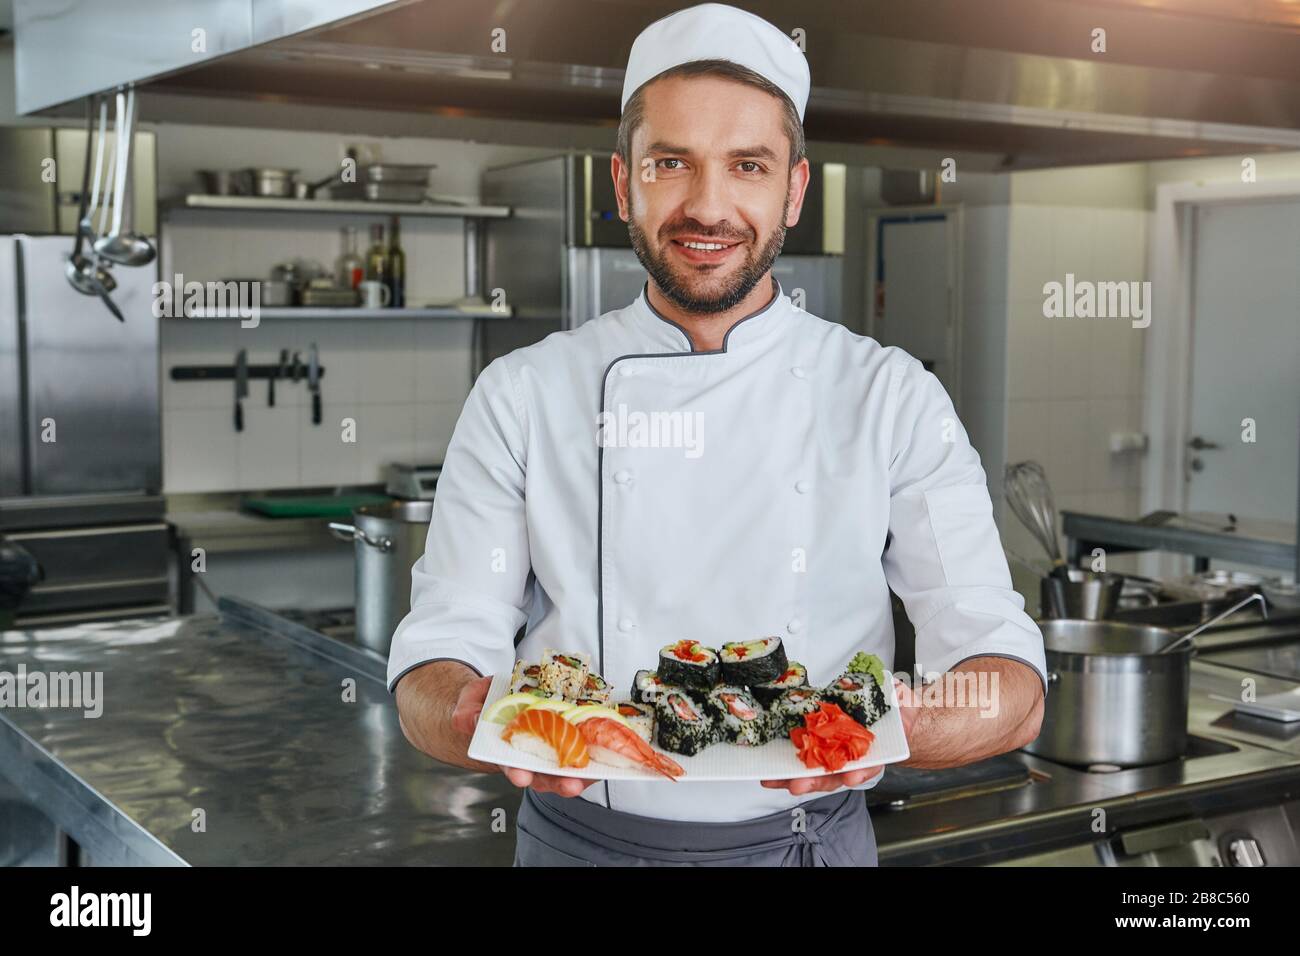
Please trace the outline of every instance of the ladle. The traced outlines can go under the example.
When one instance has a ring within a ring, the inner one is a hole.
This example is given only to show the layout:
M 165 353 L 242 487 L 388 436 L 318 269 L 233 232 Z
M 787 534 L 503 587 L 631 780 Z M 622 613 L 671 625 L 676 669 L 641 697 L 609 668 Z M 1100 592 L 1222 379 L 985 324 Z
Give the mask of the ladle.
M 152 261 L 156 254 L 152 245 L 144 238 L 136 235 L 131 230 L 132 215 L 131 211 L 130 164 L 135 117 L 135 92 L 133 86 L 125 93 L 117 92 L 117 163 L 115 173 L 113 226 L 109 234 L 94 242 L 95 251 L 112 262 L 127 266 L 142 266 Z

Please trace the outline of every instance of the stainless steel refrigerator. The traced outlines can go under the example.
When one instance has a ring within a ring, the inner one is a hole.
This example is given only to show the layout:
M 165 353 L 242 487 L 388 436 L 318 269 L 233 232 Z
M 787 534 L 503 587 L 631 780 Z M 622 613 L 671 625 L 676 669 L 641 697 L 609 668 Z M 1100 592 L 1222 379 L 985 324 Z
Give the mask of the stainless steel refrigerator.
M 159 322 L 150 308 L 157 267 L 116 268 L 114 299 L 127 321 L 118 322 L 98 299 L 80 294 L 65 280 L 64 269 L 72 241 L 68 236 L 0 236 L 0 534 L 35 555 L 46 574 L 21 603 L 15 620 L 18 626 L 167 610 L 167 532 L 161 488 L 161 452 L 159 387 Z
M 512 217 L 487 222 L 484 231 L 485 297 L 492 298 L 493 290 L 502 289 L 515 317 L 510 320 L 480 320 L 478 367 L 495 357 L 561 328 L 573 328 L 608 311 L 625 307 L 637 297 L 647 276 L 631 247 L 626 224 L 619 218 L 607 154 L 570 154 L 490 169 L 483 173 L 481 188 L 483 202 L 512 206 Z M 844 166 L 819 163 L 815 168 L 799 225 L 788 231 L 784 250 L 772 269 L 785 290 L 802 289 L 806 311 L 836 321 L 841 313 L 843 273 Z

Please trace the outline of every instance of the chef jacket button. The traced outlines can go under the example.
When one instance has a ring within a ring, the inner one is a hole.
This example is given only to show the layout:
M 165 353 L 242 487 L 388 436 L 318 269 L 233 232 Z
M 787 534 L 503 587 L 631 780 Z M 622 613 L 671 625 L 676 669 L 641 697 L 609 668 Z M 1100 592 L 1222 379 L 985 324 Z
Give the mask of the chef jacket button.
M 804 370 L 801 366 L 795 366 L 791 368 L 791 374 L 795 377 L 801 379 L 805 378 L 806 374 Z
M 797 634 L 803 629 L 803 623 L 800 619 L 796 618 L 790 621 L 787 625 L 787 631 L 791 634 Z
M 811 488 L 811 482 L 804 480 L 800 480 L 795 483 L 795 489 L 798 494 L 806 494 Z
M 632 476 L 630 472 L 626 470 L 619 470 L 613 475 L 615 482 L 624 485 L 630 484 L 632 480 Z
M 626 364 L 619 365 L 619 374 L 626 377 L 635 374 L 635 368 Z
M 634 622 L 628 618 L 623 618 L 618 623 L 618 628 L 620 632 L 626 633 L 630 633 L 635 626 Z

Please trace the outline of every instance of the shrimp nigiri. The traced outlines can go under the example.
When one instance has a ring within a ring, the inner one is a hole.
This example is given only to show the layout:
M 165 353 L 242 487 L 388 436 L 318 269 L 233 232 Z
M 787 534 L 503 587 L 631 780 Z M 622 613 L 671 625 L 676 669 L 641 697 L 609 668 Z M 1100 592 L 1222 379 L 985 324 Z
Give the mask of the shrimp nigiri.
M 577 725 L 592 758 L 599 762 L 621 767 L 633 767 L 642 766 L 673 779 L 684 774 L 683 768 L 669 758 L 657 752 L 627 725 L 606 717 L 598 717 L 585 720 Z
M 579 729 L 554 710 L 538 708 L 528 708 L 513 719 L 502 733 L 502 738 L 516 747 L 529 753 L 557 761 L 559 767 L 585 767 L 589 761 L 588 750 Z

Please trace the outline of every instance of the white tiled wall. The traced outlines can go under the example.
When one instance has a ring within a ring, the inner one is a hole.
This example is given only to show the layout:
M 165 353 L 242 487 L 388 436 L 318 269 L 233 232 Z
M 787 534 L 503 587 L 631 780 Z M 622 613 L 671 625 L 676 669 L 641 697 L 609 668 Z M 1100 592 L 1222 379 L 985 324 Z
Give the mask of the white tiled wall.
M 236 320 L 177 320 L 162 321 L 164 469 L 167 492 L 267 489 L 382 482 L 384 465 L 395 461 L 440 462 L 470 385 L 470 321 L 389 319 L 349 322 L 335 319 L 264 321 L 255 329 L 242 329 Z M 253 380 L 244 403 L 244 431 L 233 430 L 233 382 L 175 382 L 169 374 L 175 365 L 230 365 L 238 348 L 248 348 L 250 364 L 275 364 L 282 347 L 305 354 L 314 341 L 326 374 L 321 378 L 322 423 L 312 425 L 310 396 L 304 383 L 278 382 L 275 408 L 267 407 L 267 382 Z M 355 441 L 345 441 L 344 419 L 355 421 Z
M 1146 272 L 1145 166 L 1118 166 L 1012 174 L 1005 201 L 994 195 L 992 204 L 965 205 L 962 289 L 962 416 L 986 470 L 1004 542 L 1011 553 L 1041 562 L 1042 548 L 1002 503 L 1002 472 L 1007 462 L 1035 459 L 1046 468 L 1058 508 L 1131 516 L 1138 515 L 1141 456 L 1110 454 L 1112 432 L 1141 432 L 1143 331 L 1120 319 L 1050 319 L 1043 316 L 1043 285 L 1073 272 L 1077 280 L 1144 280 Z M 1032 610 L 1038 601 L 1036 577 L 1013 564 L 1013 573 Z M 1124 569 L 1126 559 L 1117 557 L 1108 566 Z
M 1142 363 L 1145 333 L 1123 318 L 1048 318 L 1043 315 L 1044 284 L 1072 273 L 1078 281 L 1140 281 L 1146 278 L 1145 249 L 1148 213 L 1141 207 L 1092 207 L 1012 202 L 1010 209 L 1006 461 L 1037 460 L 1045 467 L 1059 510 L 1075 510 L 1132 517 L 1139 515 L 1141 453 L 1111 453 L 1111 434 L 1142 431 Z M 1002 523 L 1003 539 L 1011 551 L 1036 560 L 1044 553 L 1008 511 Z M 1108 568 L 1126 569 L 1126 558 L 1109 556 Z M 1085 179 L 1089 170 L 1070 171 Z M 1066 173 L 1056 173 L 1064 186 Z

